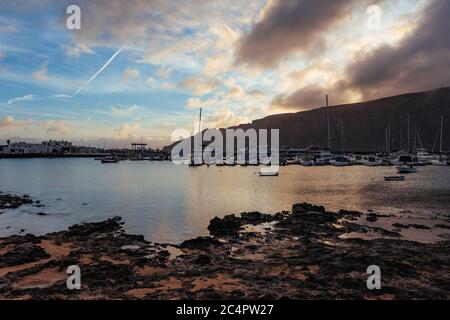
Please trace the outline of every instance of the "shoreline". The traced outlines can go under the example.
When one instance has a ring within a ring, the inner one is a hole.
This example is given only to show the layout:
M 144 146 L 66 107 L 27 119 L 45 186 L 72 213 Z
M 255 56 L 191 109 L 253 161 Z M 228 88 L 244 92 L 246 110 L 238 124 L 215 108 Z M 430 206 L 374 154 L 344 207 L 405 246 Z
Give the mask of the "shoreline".
M 450 299 L 450 236 L 433 243 L 423 243 L 405 240 L 402 231 L 427 229 L 426 225 L 396 223 L 394 229 L 360 224 L 361 219 L 374 222 L 389 218 L 372 212 L 366 213 L 351 211 L 326 212 L 325 207 L 302 203 L 295 204 L 290 212 L 280 212 L 273 215 L 254 212 L 212 219 L 208 227 L 210 235 L 187 240 L 179 244 L 151 243 L 142 236 L 124 233 L 122 219 L 118 217 L 99 222 L 74 225 L 67 230 L 47 234 L 42 236 L 26 235 L 15 235 L 0 239 L 0 299 L 268 299 Z M 369 265 L 380 265 L 382 290 L 369 290 L 366 285 L 367 275 L 366 270 Z M 68 265 L 78 265 L 81 270 L 81 290 L 69 290 L 66 286 Z M 378 238 L 342 237 L 349 234 L 368 235 L 378 233 Z M 449 228 L 450 220 L 447 215 L 446 222 L 439 224 L 443 231 Z

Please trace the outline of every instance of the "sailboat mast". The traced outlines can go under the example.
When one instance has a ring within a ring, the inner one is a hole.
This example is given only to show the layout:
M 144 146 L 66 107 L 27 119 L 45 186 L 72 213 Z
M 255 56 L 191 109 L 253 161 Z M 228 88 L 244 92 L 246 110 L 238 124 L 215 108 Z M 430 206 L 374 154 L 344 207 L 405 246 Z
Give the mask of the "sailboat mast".
M 201 132 L 201 127 L 202 113 L 202 107 L 200 108 L 199 119 L 199 132 Z
M 444 117 L 445 116 L 441 115 L 441 121 L 440 138 L 440 154 L 442 154 L 443 150 L 443 123 Z
M 387 154 L 388 152 L 388 130 L 386 126 L 385 128 L 385 150 Z
M 392 153 L 391 152 L 391 147 L 392 143 L 391 136 L 391 125 L 389 122 L 388 127 L 388 154 Z
M 327 128 L 328 144 L 328 148 L 331 152 L 331 143 L 330 126 L 330 117 L 329 110 L 328 95 L 326 95 L 326 99 L 327 117 Z
M 407 115 L 407 151 L 410 152 L 410 128 L 409 113 Z

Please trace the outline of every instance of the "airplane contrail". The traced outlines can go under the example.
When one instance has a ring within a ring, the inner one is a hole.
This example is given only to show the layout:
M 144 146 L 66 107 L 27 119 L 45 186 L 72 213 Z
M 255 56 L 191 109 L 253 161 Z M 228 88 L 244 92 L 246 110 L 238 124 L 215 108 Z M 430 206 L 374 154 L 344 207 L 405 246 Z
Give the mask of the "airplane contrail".
M 124 44 L 118 51 L 114 53 L 111 57 L 98 71 L 81 86 L 76 92 L 72 94 L 72 97 L 75 97 L 81 90 L 85 88 L 86 84 L 87 85 L 101 73 L 115 58 L 124 48 L 125 46 Z

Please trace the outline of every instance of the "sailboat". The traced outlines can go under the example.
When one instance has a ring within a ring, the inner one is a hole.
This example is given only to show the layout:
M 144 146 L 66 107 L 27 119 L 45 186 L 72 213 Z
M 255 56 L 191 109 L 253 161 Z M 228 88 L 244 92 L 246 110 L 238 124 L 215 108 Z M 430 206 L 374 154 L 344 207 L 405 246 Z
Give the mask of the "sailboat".
M 202 154 L 203 150 L 201 150 L 200 159 L 201 157 L 201 161 L 202 162 L 198 163 L 195 161 L 196 157 L 195 152 L 195 148 L 194 151 L 194 155 L 191 154 L 191 158 L 190 161 L 189 166 L 202 166 L 203 164 L 203 156 Z M 201 128 L 202 112 L 202 108 L 201 106 L 199 113 L 199 120 L 198 133 L 201 134 Z M 193 131 L 193 136 L 195 132 L 194 133 L 194 128 Z
M 439 157 L 440 158 L 431 160 L 431 164 L 433 165 L 444 166 L 449 166 L 450 164 L 450 160 L 442 157 L 443 149 L 443 131 L 444 117 L 442 114 L 441 118 L 440 135 L 440 144 Z

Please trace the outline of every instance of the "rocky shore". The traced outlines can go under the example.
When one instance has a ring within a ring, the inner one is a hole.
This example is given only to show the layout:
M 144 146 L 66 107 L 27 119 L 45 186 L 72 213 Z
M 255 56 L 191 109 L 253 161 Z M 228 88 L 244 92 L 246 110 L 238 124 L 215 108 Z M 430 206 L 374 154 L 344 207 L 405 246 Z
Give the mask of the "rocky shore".
M 33 200 L 27 195 L 21 196 L 14 195 L 9 193 L 4 193 L 0 192 L 0 214 L 2 213 L 1 209 L 15 209 L 25 204 L 32 204 Z
M 372 212 L 365 213 L 352 211 L 327 212 L 324 207 L 301 203 L 293 206 L 292 211 L 272 215 L 253 212 L 212 219 L 208 227 L 211 236 L 188 240 L 178 245 L 150 243 L 141 236 L 124 233 L 122 218 L 116 217 L 102 222 L 74 225 L 67 230 L 40 236 L 31 235 L 15 236 L 0 239 L 0 299 L 450 299 L 450 238 L 442 235 L 437 242 L 425 243 L 407 240 L 402 231 L 417 230 L 427 232 L 426 225 L 394 222 L 387 228 L 375 223 L 390 217 Z M 81 290 L 69 290 L 66 285 L 67 269 L 71 265 L 79 265 L 81 272 Z M 369 276 L 366 271 L 371 264 L 381 268 L 381 290 L 369 290 L 365 282 Z M 440 225 L 442 230 L 448 230 L 450 219 L 445 216 L 433 223 Z

